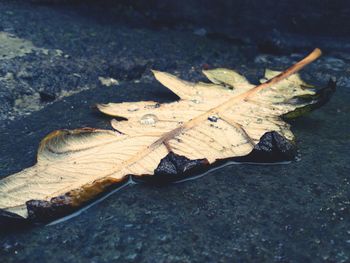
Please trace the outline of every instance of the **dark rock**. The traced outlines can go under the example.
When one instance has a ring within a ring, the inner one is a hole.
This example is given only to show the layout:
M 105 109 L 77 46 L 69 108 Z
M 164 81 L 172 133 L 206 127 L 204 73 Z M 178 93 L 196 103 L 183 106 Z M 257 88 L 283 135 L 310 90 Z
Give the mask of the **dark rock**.
M 154 176 L 140 177 L 134 177 L 134 180 L 139 181 L 147 182 L 157 184 L 162 184 L 177 181 L 196 174 L 200 171 L 207 169 L 208 163 L 206 159 L 196 160 L 191 160 L 183 156 L 178 155 L 171 152 L 167 156 L 162 159 L 154 172 Z
M 39 91 L 40 98 L 42 102 L 51 102 L 55 100 L 56 98 L 57 97 L 53 94 L 52 94 L 45 92 L 41 91 L 40 93 Z
M 296 145 L 292 142 L 288 140 L 276 132 L 266 132 L 261 138 L 258 144 L 254 148 L 252 152 L 246 156 L 234 158 L 234 160 L 238 162 L 261 163 L 271 163 L 289 161 L 294 160 L 296 156 L 297 152 Z
M 178 181 L 195 176 L 210 169 L 223 164 L 226 162 L 232 161 L 246 163 L 272 163 L 290 161 L 294 160 L 297 154 L 297 150 L 296 145 L 276 132 L 266 132 L 261 138 L 258 144 L 254 148 L 252 152 L 246 156 L 232 158 L 220 160 L 209 166 L 207 159 L 191 160 L 183 156 L 177 155 L 172 152 L 162 159 L 155 171 L 153 176 L 137 177 L 133 177 L 136 182 L 145 182 L 155 184 L 165 184 Z

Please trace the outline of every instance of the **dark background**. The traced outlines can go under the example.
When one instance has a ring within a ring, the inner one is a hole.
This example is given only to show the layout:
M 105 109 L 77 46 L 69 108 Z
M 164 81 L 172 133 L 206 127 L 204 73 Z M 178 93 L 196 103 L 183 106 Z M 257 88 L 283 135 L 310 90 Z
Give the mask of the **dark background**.
M 277 53 L 296 52 L 308 47 L 317 45 L 324 49 L 338 50 L 350 49 L 344 38 L 350 37 L 350 3 L 346 0 L 307 0 L 303 1 L 249 0 L 218 0 L 214 1 L 206 0 L 179 1 L 167 0 L 135 0 L 131 1 L 125 0 L 118 1 L 108 0 L 90 0 L 86 1 L 76 0 L 32 0 L 36 4 L 44 5 L 69 6 L 78 5 L 86 15 L 98 17 L 103 22 L 108 23 L 112 20 L 117 20 L 138 27 L 188 29 L 204 29 L 207 36 L 215 38 L 222 38 L 232 41 L 242 42 L 244 44 L 253 42 L 258 44 L 260 51 L 267 53 Z M 308 39 L 301 38 L 307 34 Z
M 78 0 L 32 0 L 32 2 L 44 4 L 61 4 L 70 5 L 74 4 L 85 5 L 90 5 L 90 7 L 101 8 L 108 6 L 111 13 L 124 8 L 129 14 L 133 12 L 139 23 L 149 23 L 155 26 L 169 26 L 174 27 L 186 25 L 208 26 L 214 30 L 230 33 L 240 32 L 246 31 L 247 35 L 258 32 L 263 33 L 269 32 L 275 30 L 283 32 L 302 34 L 310 34 L 320 36 L 349 36 L 350 30 L 350 3 L 346 0 L 320 0 L 286 1 L 267 0 L 263 1 L 255 0 L 218 0 L 214 1 L 206 0 L 179 1 L 165 0 L 122 0 L 118 1 L 114 0 L 90 0 L 86 1 Z M 115 13 L 116 18 L 126 14 Z

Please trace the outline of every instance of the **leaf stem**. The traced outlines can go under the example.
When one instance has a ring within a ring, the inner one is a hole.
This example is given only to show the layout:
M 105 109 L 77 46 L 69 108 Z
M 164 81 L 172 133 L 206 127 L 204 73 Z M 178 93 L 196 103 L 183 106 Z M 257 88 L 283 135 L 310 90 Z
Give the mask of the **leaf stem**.
M 322 55 L 321 49 L 315 48 L 309 55 L 286 70 L 274 77 L 270 79 L 266 82 L 259 85 L 241 94 L 230 99 L 222 104 L 195 118 L 186 123 L 181 127 L 178 128 L 176 133 L 173 130 L 172 134 L 173 136 L 183 130 L 192 128 L 194 126 L 199 122 L 205 119 L 209 116 L 213 114 L 219 114 L 224 111 L 235 103 L 240 100 L 247 100 L 251 96 L 263 89 L 270 87 L 275 84 L 287 78 L 291 75 L 297 72 L 307 65 L 315 60 Z
M 287 78 L 293 74 L 297 72 L 307 65 L 309 64 L 321 56 L 322 52 L 319 48 L 315 48 L 309 55 L 286 70 L 282 72 L 276 76 L 261 84 L 252 89 L 252 90 L 248 91 L 248 94 L 246 94 L 246 98 L 247 98 L 258 92 L 263 89 L 271 86 Z

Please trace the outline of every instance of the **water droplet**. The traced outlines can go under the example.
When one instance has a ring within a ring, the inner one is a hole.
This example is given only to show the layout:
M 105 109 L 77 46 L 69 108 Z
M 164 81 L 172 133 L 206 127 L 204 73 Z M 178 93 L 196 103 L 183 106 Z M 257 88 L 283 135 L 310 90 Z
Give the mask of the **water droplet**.
M 153 114 L 147 114 L 141 117 L 143 118 L 140 119 L 140 123 L 144 125 L 155 125 L 158 120 L 157 116 Z
M 209 115 L 208 120 L 212 122 L 217 122 L 218 118 L 219 117 L 214 116 L 210 116 Z
M 258 118 L 257 121 L 258 124 L 260 124 L 264 121 L 263 120 L 262 118 Z
M 131 105 L 129 109 L 128 107 L 128 111 L 130 112 L 134 112 L 139 110 L 139 107 L 135 106 L 137 105 L 132 105 L 132 107 Z

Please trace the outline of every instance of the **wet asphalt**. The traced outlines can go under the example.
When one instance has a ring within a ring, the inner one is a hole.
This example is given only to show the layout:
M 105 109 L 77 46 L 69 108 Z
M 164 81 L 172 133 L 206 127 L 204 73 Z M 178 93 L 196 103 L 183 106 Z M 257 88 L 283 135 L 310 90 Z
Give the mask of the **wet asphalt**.
M 329 78 L 337 78 L 338 88 L 332 100 L 321 109 L 291 122 L 299 146 L 300 160 L 285 165 L 229 165 L 213 171 L 198 179 L 177 184 L 158 186 L 143 184 L 131 185 L 117 192 L 73 218 L 51 226 L 40 226 L 0 234 L 0 262 L 350 262 L 350 180 L 349 176 L 350 130 L 350 55 L 345 51 L 326 50 L 324 57 L 303 71 L 303 77 L 316 85 L 325 85 Z M 34 164 L 36 151 L 41 138 L 53 130 L 64 128 L 91 127 L 109 128 L 109 118 L 99 114 L 93 106 L 97 103 L 147 100 L 163 102 L 177 100 L 176 96 L 157 83 L 151 75 L 151 69 L 168 71 L 189 80 L 204 80 L 200 72 L 203 68 L 228 67 L 244 73 L 253 82 L 257 82 L 266 67 L 279 70 L 286 68 L 311 50 L 298 53 L 275 55 L 261 53 L 253 43 L 245 44 L 199 35 L 191 30 L 129 26 L 119 20 L 101 21 L 96 15 L 91 16 L 77 8 L 49 6 L 7 1 L 0 1 L 0 31 L 32 44 L 35 48 L 22 56 L 0 59 L 0 176 L 4 177 Z M 115 78 L 120 84 L 108 87 L 100 82 L 99 77 Z

